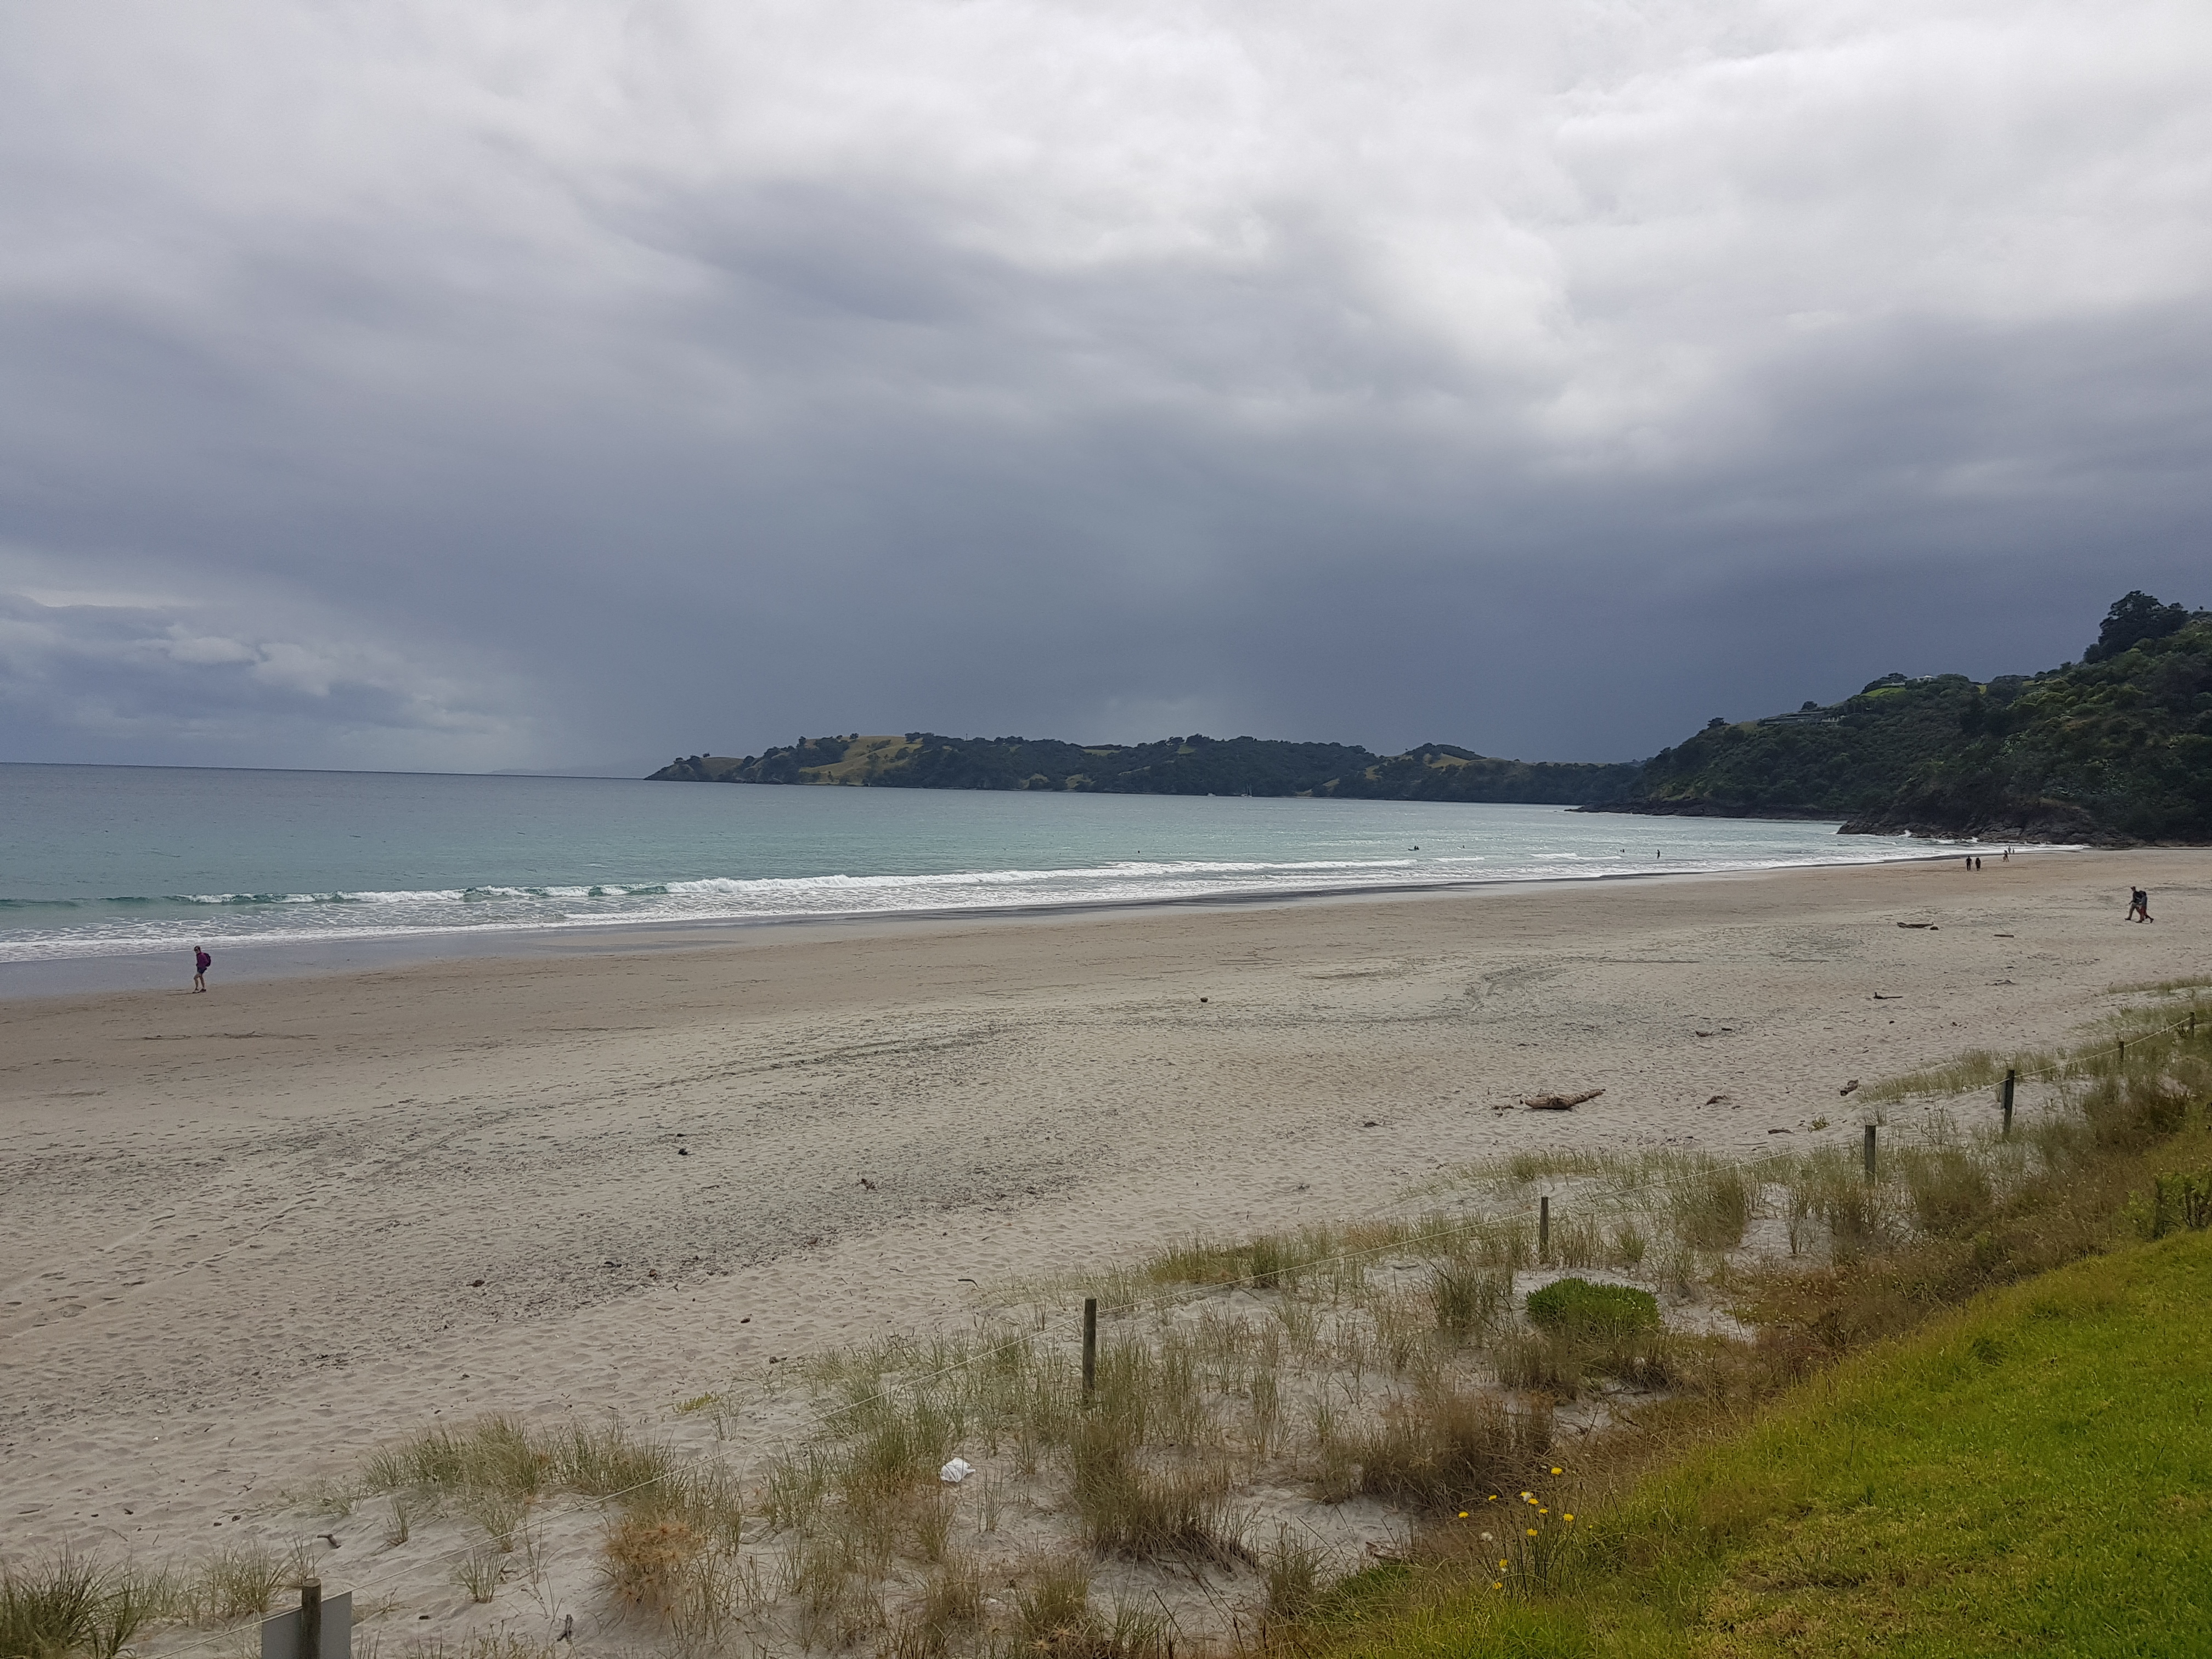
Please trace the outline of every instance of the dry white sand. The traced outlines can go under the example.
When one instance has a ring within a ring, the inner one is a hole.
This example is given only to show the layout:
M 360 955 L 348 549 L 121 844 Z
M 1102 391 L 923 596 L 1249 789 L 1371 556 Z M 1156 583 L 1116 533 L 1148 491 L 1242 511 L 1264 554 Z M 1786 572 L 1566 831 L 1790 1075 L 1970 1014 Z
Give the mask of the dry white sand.
M 1541 886 L 1273 906 L 763 930 L 547 960 L 453 962 L 356 976 L 0 1004 L 0 1557 L 65 1545 L 154 1558 L 205 1549 L 281 1488 L 345 1472 L 379 1438 L 479 1411 L 612 1407 L 641 1421 L 764 1361 L 887 1331 L 963 1325 L 975 1285 L 1105 1265 L 1173 1237 L 1376 1212 L 1447 1165 L 1554 1144 L 1759 1148 L 1826 1114 L 1855 1133 L 1838 1088 L 1976 1048 L 2058 1041 L 2098 1014 L 2112 984 L 2207 972 L 2212 853 L 2166 850 L 1808 872 Z M 1571 1115 L 1501 1109 L 1536 1091 L 1605 1090 Z M 2122 921 L 2130 884 L 2153 890 L 2155 927 Z

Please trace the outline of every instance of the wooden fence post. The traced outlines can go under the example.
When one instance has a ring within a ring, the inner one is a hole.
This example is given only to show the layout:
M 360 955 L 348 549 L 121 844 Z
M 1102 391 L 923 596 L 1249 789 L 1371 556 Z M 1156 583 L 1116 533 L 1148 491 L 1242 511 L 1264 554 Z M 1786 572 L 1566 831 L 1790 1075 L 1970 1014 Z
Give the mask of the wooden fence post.
M 320 1659 L 322 1622 L 321 1589 L 319 1577 L 311 1576 L 304 1578 L 301 1583 L 300 1659 Z
M 1097 1304 L 1096 1297 L 1085 1298 L 1084 1307 L 1081 1371 L 1083 1402 L 1086 1407 L 1092 1404 L 1095 1397 L 1097 1369 Z
M 1539 1233 L 1539 1263 L 1548 1263 L 1550 1229 L 1550 1200 L 1548 1195 L 1540 1196 Z
M 2003 1082 L 2002 1101 L 2002 1134 L 2009 1136 L 2013 1122 L 2016 1076 L 2016 1070 L 2008 1068 Z
M 1870 1122 L 1864 1126 L 1863 1151 L 1864 1176 L 1871 1182 L 1876 1176 L 1876 1126 Z

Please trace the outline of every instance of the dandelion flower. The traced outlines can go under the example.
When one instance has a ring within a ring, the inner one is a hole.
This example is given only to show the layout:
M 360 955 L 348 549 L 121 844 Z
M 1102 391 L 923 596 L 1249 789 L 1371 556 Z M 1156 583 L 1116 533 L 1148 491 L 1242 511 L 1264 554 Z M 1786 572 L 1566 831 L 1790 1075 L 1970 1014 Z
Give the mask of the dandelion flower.
M 1493 1582 L 1492 1587 L 1493 1590 L 1502 1590 L 1503 1587 L 1502 1583 Z
M 1575 1519 L 1574 1515 L 1571 1512 L 1566 1512 L 1563 1517 L 1564 1521 L 1571 1522 Z
M 1460 1511 L 1458 1514 L 1458 1518 L 1468 1518 L 1469 1512 L 1466 1511 Z
M 1563 1469 L 1559 1467 L 1554 1466 L 1549 1470 L 1552 1474 L 1556 1476 L 1563 1474 Z
M 1534 1528 L 1527 1528 L 1527 1535 L 1534 1537 L 1538 1535 L 1538 1529 Z
M 1505 1570 L 1508 1566 L 1508 1562 L 1502 1558 L 1498 1564 L 1501 1571 Z

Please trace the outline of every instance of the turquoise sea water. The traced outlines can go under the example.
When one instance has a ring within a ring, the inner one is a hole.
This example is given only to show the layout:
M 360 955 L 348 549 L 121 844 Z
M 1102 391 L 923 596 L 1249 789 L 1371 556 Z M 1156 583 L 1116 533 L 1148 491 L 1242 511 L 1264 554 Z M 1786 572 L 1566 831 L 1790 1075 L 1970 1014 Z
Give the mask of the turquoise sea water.
M 1264 896 L 1335 890 L 1881 861 L 1928 854 L 1929 842 L 1835 835 L 1833 824 L 1578 815 L 1557 807 L 669 784 L 585 779 L 14 765 L 0 765 L 0 963 L 27 963 L 180 951 L 197 941 L 236 966 L 239 951 L 331 941 L 453 939 L 481 950 L 493 936 L 666 922 L 729 921 Z

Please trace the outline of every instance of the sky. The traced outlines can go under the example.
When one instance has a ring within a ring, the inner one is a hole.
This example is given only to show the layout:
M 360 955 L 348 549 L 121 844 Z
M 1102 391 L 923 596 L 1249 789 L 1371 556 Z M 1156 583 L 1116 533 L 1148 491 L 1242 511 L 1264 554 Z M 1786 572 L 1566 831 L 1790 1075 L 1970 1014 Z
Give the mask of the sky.
M 1522 0 L 723 0 L 71 3 L 0 11 L 0 760 L 451 770 L 647 770 L 682 753 L 745 754 L 809 733 L 911 731 L 1133 742 L 1197 731 L 1584 761 L 1647 756 L 1705 723 L 1832 700 L 1887 672 L 2027 672 L 2076 657 L 2124 592 L 2212 606 L 2212 9 L 2202 2 Z

